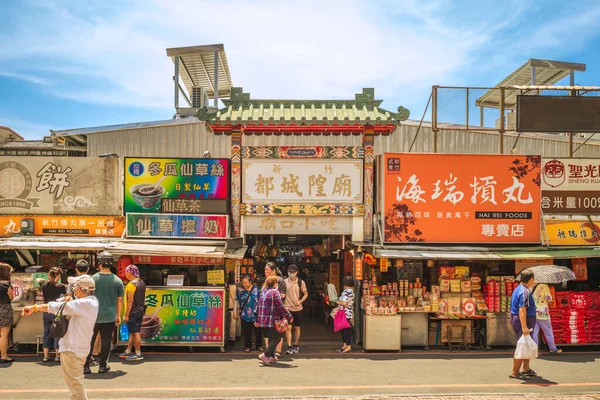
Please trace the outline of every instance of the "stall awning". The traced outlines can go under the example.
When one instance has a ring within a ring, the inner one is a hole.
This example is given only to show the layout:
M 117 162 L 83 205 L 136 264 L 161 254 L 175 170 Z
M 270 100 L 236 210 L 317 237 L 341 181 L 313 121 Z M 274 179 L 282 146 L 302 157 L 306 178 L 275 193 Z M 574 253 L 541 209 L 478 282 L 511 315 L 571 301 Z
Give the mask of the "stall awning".
M 116 255 L 168 255 L 189 256 L 212 257 L 225 257 L 225 247 L 214 245 L 203 245 L 199 244 L 193 245 L 168 245 L 163 242 L 159 243 L 137 243 L 117 242 L 106 249 Z
M 483 249 L 480 251 L 453 251 L 449 250 L 438 251 L 427 249 L 420 250 L 410 249 L 389 248 L 385 249 L 375 249 L 375 256 L 389 258 L 414 259 L 462 260 L 507 260 L 547 258 L 562 259 L 585 257 L 600 257 L 600 247 L 592 248 L 562 249 L 537 248 L 518 251 L 503 251 L 500 249 Z
M 32 238 L 32 240 L 25 240 L 21 241 L 9 240 L 0 243 L 0 249 L 9 250 L 23 249 L 34 250 L 61 250 L 72 251 L 79 250 L 100 251 L 111 245 L 112 242 L 84 241 L 45 240 L 37 240 Z
M 452 252 L 448 251 L 412 250 L 386 249 L 375 249 L 375 257 L 412 259 L 434 259 L 457 260 L 488 259 L 500 260 L 502 257 L 490 252 Z

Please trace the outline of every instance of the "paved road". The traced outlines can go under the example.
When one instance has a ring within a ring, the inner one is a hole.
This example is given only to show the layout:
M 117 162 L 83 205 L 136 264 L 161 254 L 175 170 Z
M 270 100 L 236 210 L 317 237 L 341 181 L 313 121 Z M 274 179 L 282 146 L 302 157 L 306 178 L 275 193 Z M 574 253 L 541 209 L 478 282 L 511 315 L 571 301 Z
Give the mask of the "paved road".
M 395 355 L 351 354 L 346 356 L 329 353 L 317 355 L 305 355 L 286 360 L 273 367 L 262 367 L 254 356 L 242 354 L 148 354 L 145 361 L 134 364 L 123 362 L 114 356 L 111 361 L 112 371 L 105 375 L 92 374 L 85 380 L 91 398 L 105 399 L 152 398 L 291 398 L 301 399 L 308 396 L 312 399 L 322 397 L 355 398 L 362 395 L 366 399 L 394 398 L 393 396 L 428 395 L 436 397 L 418 397 L 422 399 L 446 399 L 461 400 L 480 397 L 438 397 L 442 395 L 496 394 L 488 400 L 496 399 L 509 400 L 511 394 L 527 394 L 536 399 L 546 398 L 567 399 L 566 395 L 581 395 L 572 399 L 600 400 L 600 365 L 597 361 L 599 353 L 569 354 L 559 357 L 547 357 L 534 361 L 533 366 L 542 376 L 525 383 L 508 378 L 511 363 L 510 354 L 450 354 L 442 353 Z M 0 364 L 0 399 L 51 399 L 64 398 L 67 392 L 58 365 L 40 364 L 39 357 L 22 356 L 10 368 Z M 518 395 L 519 400 L 529 399 Z

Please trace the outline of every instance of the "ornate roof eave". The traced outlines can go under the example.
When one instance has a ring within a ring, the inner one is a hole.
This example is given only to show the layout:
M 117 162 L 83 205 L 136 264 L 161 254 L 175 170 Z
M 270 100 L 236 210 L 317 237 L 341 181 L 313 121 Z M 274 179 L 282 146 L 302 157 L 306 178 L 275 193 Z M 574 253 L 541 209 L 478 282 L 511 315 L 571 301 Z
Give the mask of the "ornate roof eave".
M 410 111 L 400 105 L 395 113 L 378 107 L 383 101 L 374 99 L 374 89 L 370 88 L 363 89 L 362 93 L 356 94 L 354 100 L 252 100 L 249 93 L 244 93 L 242 88 L 233 88 L 231 98 L 223 100 L 225 107 L 211 112 L 205 107 L 197 110 L 197 118 L 213 126 L 233 126 L 237 125 L 252 126 L 313 126 L 317 125 L 330 126 L 380 126 L 397 125 L 409 118 Z

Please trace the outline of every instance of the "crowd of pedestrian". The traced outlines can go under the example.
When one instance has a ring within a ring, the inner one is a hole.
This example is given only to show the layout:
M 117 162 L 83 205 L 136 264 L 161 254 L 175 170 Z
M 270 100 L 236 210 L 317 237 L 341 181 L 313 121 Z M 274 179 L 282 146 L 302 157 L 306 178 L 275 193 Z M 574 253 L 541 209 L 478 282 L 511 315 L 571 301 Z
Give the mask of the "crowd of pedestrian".
M 23 307 L 22 316 L 26 317 L 37 312 L 43 312 L 43 362 L 51 362 L 50 351 L 55 350 L 54 361 L 60 362 L 64 379 L 71 393 L 71 399 L 87 399 L 84 383 L 84 375 L 92 373 L 90 367 L 95 361 L 93 356 L 96 339 L 100 338 L 99 364 L 98 373 L 102 374 L 110 371 L 109 360 L 113 335 L 121 321 L 121 314 L 127 324 L 130 335 L 128 348 L 121 356 L 129 361 L 142 360 L 140 330 L 143 317 L 146 286 L 140 278 L 139 269 L 132 264 L 126 268 L 127 287 L 114 273 L 113 264 L 113 255 L 109 252 L 105 251 L 98 254 L 96 258 L 100 271 L 92 276 L 88 275 L 90 265 L 84 260 L 79 260 L 75 267 L 76 276 L 67 278 L 68 285 L 61 283 L 62 274 L 60 268 L 51 268 L 48 273 L 48 279 L 38 279 L 39 290 L 37 294 L 42 295 L 45 303 Z M 13 298 L 13 289 L 10 283 L 12 269 L 9 265 L 0 263 L 0 363 L 13 363 L 13 359 L 8 357 L 8 341 L 10 330 L 14 322 L 11 302 Z

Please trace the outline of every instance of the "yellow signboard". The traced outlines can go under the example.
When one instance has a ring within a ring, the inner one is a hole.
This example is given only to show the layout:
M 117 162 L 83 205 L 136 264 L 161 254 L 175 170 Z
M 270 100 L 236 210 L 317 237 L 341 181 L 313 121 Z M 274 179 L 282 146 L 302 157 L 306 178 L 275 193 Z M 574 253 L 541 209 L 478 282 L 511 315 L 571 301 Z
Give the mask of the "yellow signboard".
M 387 258 L 381 258 L 380 261 L 380 271 L 382 272 L 386 272 L 388 271 L 389 263 L 389 259 Z
M 208 271 L 207 272 L 207 282 L 208 284 L 219 285 L 223 285 L 224 283 L 224 271 L 222 270 L 210 270 Z
M 600 221 L 596 221 L 592 222 L 588 220 L 548 220 L 545 221 L 548 244 L 555 246 L 592 246 L 600 244 Z
M 125 219 L 121 216 L 68 216 L 64 215 L 30 216 L 9 215 L 11 216 L 0 216 L 0 237 L 16 235 L 51 236 L 75 236 L 98 237 L 121 237 L 125 228 Z

